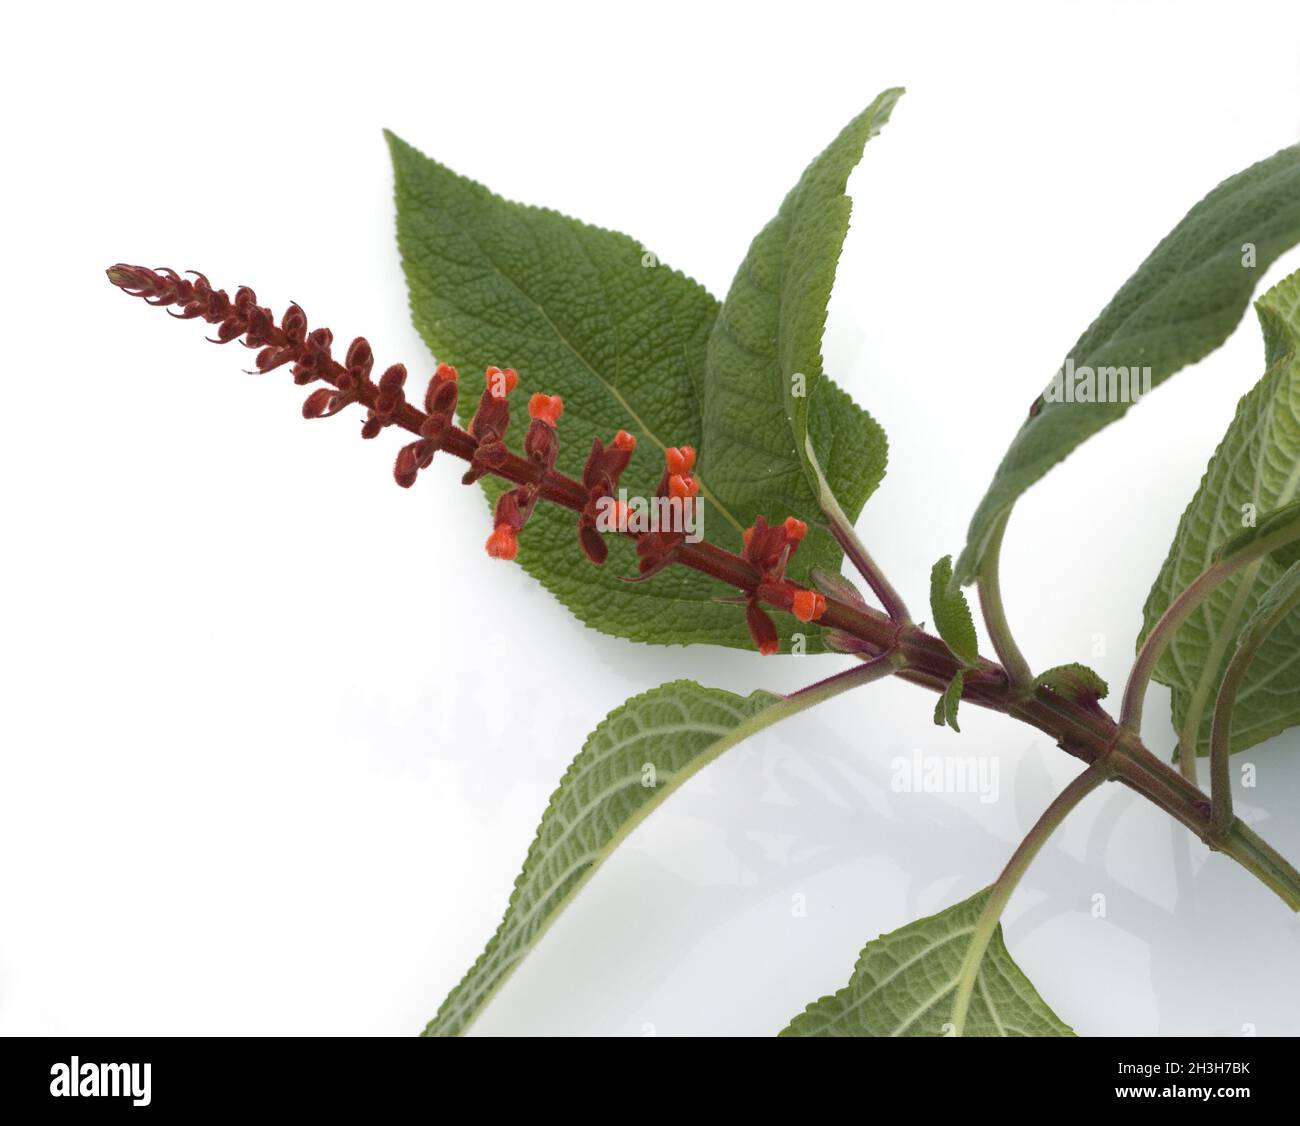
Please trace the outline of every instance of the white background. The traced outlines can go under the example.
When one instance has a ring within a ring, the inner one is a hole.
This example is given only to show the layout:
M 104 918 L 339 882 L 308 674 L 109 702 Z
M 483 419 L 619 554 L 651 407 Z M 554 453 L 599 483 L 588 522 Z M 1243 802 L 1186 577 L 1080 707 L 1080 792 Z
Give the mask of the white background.
M 549 792 L 595 722 L 627 696 L 679 675 L 735 690 L 789 689 L 838 669 L 838 657 L 779 661 L 737 651 L 641 647 L 586 631 L 517 569 L 485 558 L 485 506 L 444 462 L 404 492 L 389 477 L 394 441 L 358 442 L 356 417 L 306 424 L 288 376 L 244 376 L 249 355 L 119 294 L 102 275 L 115 260 L 203 269 L 221 286 L 249 283 L 277 310 L 293 298 L 340 337 L 367 334 L 380 362 L 433 370 L 408 318 L 381 126 L 503 193 L 629 232 L 718 293 L 803 166 L 884 86 L 910 90 L 850 184 L 857 208 L 830 313 L 826 366 L 890 432 L 891 466 L 859 529 L 923 618 L 929 564 L 961 546 L 968 518 L 1028 405 L 1080 332 L 1162 235 L 1215 183 L 1300 136 L 1300 15 L 1291 4 L 776 5 L 692 3 L 632 7 L 487 4 L 19 5 L 7 15 L 2 294 L 5 314 L 0 795 L 0 1031 L 11 1033 L 415 1033 L 493 932 Z M 845 984 L 862 943 L 985 886 L 1076 764 L 1029 729 L 967 707 L 961 737 L 932 727 L 928 694 L 891 682 L 842 697 L 730 752 L 676 795 L 598 874 L 476 1026 L 481 1033 L 774 1033 L 810 1000 Z M 1050 1004 L 1083 1034 L 1300 1033 L 1300 926 L 1277 899 L 1128 792 L 1110 786 L 1092 797 L 1034 865 L 1006 914 L 1008 945 Z M 1253 313 L 1230 343 L 1076 453 L 1019 503 L 1003 554 L 1010 616 L 1035 666 L 1085 659 L 1122 685 L 1148 588 L 1235 403 L 1263 370 Z M 1260 775 L 1242 810 L 1282 852 L 1300 859 L 1300 740 L 1292 733 L 1250 752 Z M 912 752 L 999 755 L 1002 797 L 891 794 L 889 763 Z M 1148 705 L 1148 740 L 1163 753 L 1172 744 L 1163 689 Z M 1293 252 L 1260 285 L 1300 266 Z

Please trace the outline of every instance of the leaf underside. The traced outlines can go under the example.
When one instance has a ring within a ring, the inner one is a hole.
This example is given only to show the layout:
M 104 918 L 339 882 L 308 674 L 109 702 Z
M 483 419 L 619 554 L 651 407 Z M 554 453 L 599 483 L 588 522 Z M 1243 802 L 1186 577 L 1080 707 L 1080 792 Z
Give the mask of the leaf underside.
M 763 715 L 780 702 L 777 696 L 757 690 L 747 698 L 680 679 L 630 699 L 609 714 L 590 735 L 550 800 L 516 883 L 503 920 L 481 956 L 444 1002 L 423 1035 L 448 1036 L 461 1035 L 575 894 L 634 827 L 703 766 L 773 718 Z
M 1150 254 L 1068 353 L 1078 368 L 1150 368 L 1153 387 L 1213 351 L 1227 339 L 1247 307 L 1258 278 L 1279 255 L 1300 241 L 1300 145 L 1281 151 L 1226 180 L 1207 195 Z M 1013 440 L 970 524 L 966 546 L 955 567 L 957 582 L 972 582 L 994 528 L 1018 497 L 1086 439 L 1126 413 L 1130 402 L 1089 403 L 1040 400 Z M 1253 265 L 1243 265 L 1246 243 L 1255 248 Z
M 1256 302 L 1265 338 L 1266 375 L 1241 399 L 1234 418 L 1209 463 L 1200 486 L 1183 515 L 1169 553 L 1144 606 L 1143 639 L 1172 602 L 1227 546 L 1253 538 L 1265 526 L 1267 514 L 1297 502 L 1300 490 L 1300 272 L 1283 280 Z M 1215 696 L 1240 631 L 1287 566 L 1275 558 L 1264 558 L 1229 577 L 1176 631 L 1153 676 L 1170 687 L 1173 722 L 1180 733 L 1191 721 L 1191 712 L 1199 712 L 1195 742 L 1198 754 L 1208 754 Z M 1263 644 L 1242 681 L 1234 710 L 1230 746 L 1233 752 L 1244 750 L 1300 722 L 1300 613 L 1294 613 L 1277 625 Z M 1256 529 L 1242 529 L 1245 518 L 1256 519 Z
M 969 939 L 990 891 L 986 889 L 959 904 L 869 942 L 861 952 L 848 985 L 831 996 L 821 998 L 792 1020 L 781 1036 L 851 1036 L 880 1037 L 949 1035 L 952 1003 Z M 989 943 L 977 976 L 963 1032 L 964 1036 L 1073 1036 L 1074 1032 L 1053 1013 L 1007 952 L 1000 924 Z

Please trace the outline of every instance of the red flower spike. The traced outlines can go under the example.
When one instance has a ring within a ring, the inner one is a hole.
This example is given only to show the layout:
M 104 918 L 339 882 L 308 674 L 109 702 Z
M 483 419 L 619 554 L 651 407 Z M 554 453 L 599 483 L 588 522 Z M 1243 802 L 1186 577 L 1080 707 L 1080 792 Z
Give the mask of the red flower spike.
M 290 304 L 278 323 L 269 309 L 258 305 L 255 292 L 247 286 L 238 287 L 233 300 L 222 290 L 213 289 L 207 278 L 197 273 L 185 279 L 172 270 L 157 271 L 138 266 L 118 265 L 107 271 L 111 282 L 154 305 L 179 307 L 181 318 L 201 318 L 216 326 L 215 341 L 224 343 L 242 337 L 245 346 L 259 350 L 254 366 L 262 373 L 292 363 L 293 378 L 300 384 L 322 381 L 330 385 L 310 393 L 303 405 L 303 414 L 310 418 L 331 416 L 353 402 L 362 402 L 371 412 L 362 429 L 363 437 L 375 437 L 385 425 L 398 424 L 422 437 L 399 452 L 393 475 L 408 488 L 419 469 L 427 466 L 439 444 L 434 435 L 422 434 L 426 418 L 404 401 L 402 389 L 407 371 L 400 364 L 388 368 L 377 385 L 370 380 L 375 358 L 368 342 L 360 336 L 352 341 L 342 364 L 332 356 L 333 335 L 328 328 L 309 329 L 306 313 L 296 304 Z M 454 368 L 438 369 L 452 393 L 438 403 L 447 410 L 447 426 L 455 406 Z
M 488 538 L 486 542 L 486 549 L 489 556 L 493 558 L 511 561 L 516 558 L 517 550 L 517 539 L 515 531 L 506 524 L 499 524 Z
M 561 396 L 549 396 L 540 392 L 533 395 L 530 399 L 528 406 L 530 418 L 545 422 L 552 427 L 556 427 L 563 410 L 563 402 Z
M 775 624 L 769 615 L 759 607 L 752 599 L 746 606 L 746 620 L 750 633 L 762 656 L 777 654 L 780 648 L 779 637 Z
M 669 476 L 683 476 L 689 473 L 694 468 L 696 457 L 695 450 L 691 447 L 686 446 L 678 448 L 674 447 L 665 449 L 665 462 Z
M 428 384 L 422 412 L 404 399 L 405 368 L 394 364 L 372 383 L 374 354 L 365 338 L 354 338 L 342 363 L 332 356 L 333 335 L 327 328 L 310 329 L 302 308 L 290 304 L 279 324 L 248 286 L 237 289 L 233 299 L 198 273 L 185 278 L 172 271 L 121 265 L 108 270 L 110 280 L 129 293 L 185 319 L 201 318 L 215 327 L 213 339 L 220 343 L 239 339 L 257 351 L 256 368 L 265 372 L 290 363 L 296 383 L 328 383 L 308 396 L 302 412 L 309 417 L 324 417 L 358 401 L 370 411 L 361 433 L 370 438 L 393 424 L 417 436 L 397 453 L 393 471 L 399 485 L 409 488 L 443 445 L 470 464 L 467 482 L 491 471 L 515 484 L 499 497 L 487 550 L 494 558 L 515 559 L 519 534 L 543 496 L 578 513 L 578 540 L 587 557 L 600 564 L 608 557 L 608 540 L 595 529 L 600 502 L 612 498 L 637 442 L 630 432 L 619 430 L 608 445 L 594 438 L 580 483 L 554 471 L 557 442 L 555 427 L 564 407 L 559 396 L 533 395 L 529 405 L 532 420 L 524 442 L 527 461 L 511 453 L 503 442 L 511 419 L 507 399 L 519 382 L 514 369 L 488 368 L 486 386 L 467 432 L 453 423 L 458 396 L 457 369 L 441 363 Z M 685 533 L 660 531 L 637 534 L 638 575 L 627 581 L 640 581 L 679 561 L 726 579 L 741 590 L 748 627 L 761 654 L 777 653 L 780 647 L 777 629 L 763 605 L 791 613 L 801 621 L 818 621 L 828 610 L 824 595 L 793 586 L 783 578 L 787 560 L 807 532 L 807 525 L 793 516 L 772 527 L 760 515 L 744 534 L 744 563 L 732 555 L 733 567 L 719 553 L 707 569 L 685 551 Z M 697 453 L 690 447 L 668 448 L 657 496 L 685 500 L 698 496 L 699 484 L 692 475 Z
M 819 593 L 809 590 L 800 590 L 794 593 L 792 600 L 791 611 L 796 618 L 803 622 L 816 621 L 825 613 L 827 606 L 825 597 Z

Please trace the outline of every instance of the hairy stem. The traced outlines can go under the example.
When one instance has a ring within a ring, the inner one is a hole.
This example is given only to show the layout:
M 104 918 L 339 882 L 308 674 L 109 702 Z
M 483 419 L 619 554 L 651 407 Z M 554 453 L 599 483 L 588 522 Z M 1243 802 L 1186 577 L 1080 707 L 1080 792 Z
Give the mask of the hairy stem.
M 797 704 L 799 709 L 810 706 L 848 689 L 875 681 L 898 672 L 904 659 L 894 650 L 869 659 L 864 663 L 828 677 L 796 691 L 784 697 L 786 704 Z
M 1032 682 L 1033 674 L 1010 630 L 1001 593 L 1000 578 L 1000 554 L 1003 538 L 1010 515 L 1010 509 L 998 519 L 988 542 L 977 578 L 977 589 L 982 615 L 995 650 L 1014 687 L 1024 688 Z
M 962 1036 L 974 986 L 986 951 L 1010 896 L 1033 860 L 1051 835 L 1073 809 L 1108 777 L 1105 770 L 1095 764 L 1077 775 L 1051 803 L 1019 845 L 992 887 L 987 901 L 976 923 L 958 977 L 951 1018 L 955 1036 Z
M 1194 784 L 1198 784 L 1198 748 L 1201 720 L 1209 700 L 1214 678 L 1217 674 L 1228 646 L 1236 635 L 1238 625 L 1262 561 L 1257 559 L 1245 569 L 1229 610 L 1221 622 L 1204 659 L 1199 677 L 1190 699 L 1179 734 L 1178 761 L 1183 774 Z
M 1300 873 L 1280 854 L 1260 838 L 1238 818 L 1234 818 L 1217 847 L 1225 854 L 1233 858 L 1285 901 L 1293 911 L 1300 911 Z
M 910 614 L 902 598 L 891 584 L 857 535 L 851 522 L 840 506 L 822 472 L 810 436 L 805 439 L 805 454 L 815 476 L 818 504 L 828 521 L 831 532 L 845 554 L 868 584 L 891 620 L 900 625 L 911 624 Z

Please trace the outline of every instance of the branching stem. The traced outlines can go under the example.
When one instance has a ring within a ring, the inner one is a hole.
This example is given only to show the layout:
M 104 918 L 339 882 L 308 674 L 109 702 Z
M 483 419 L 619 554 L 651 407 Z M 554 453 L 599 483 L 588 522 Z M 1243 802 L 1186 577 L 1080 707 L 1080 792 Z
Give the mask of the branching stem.
M 899 626 L 911 624 L 911 616 L 902 598 L 876 563 L 854 530 L 853 524 L 839 504 L 823 474 L 810 438 L 805 441 L 806 458 L 813 474 L 818 503 L 838 544 L 873 591 L 889 618 Z

